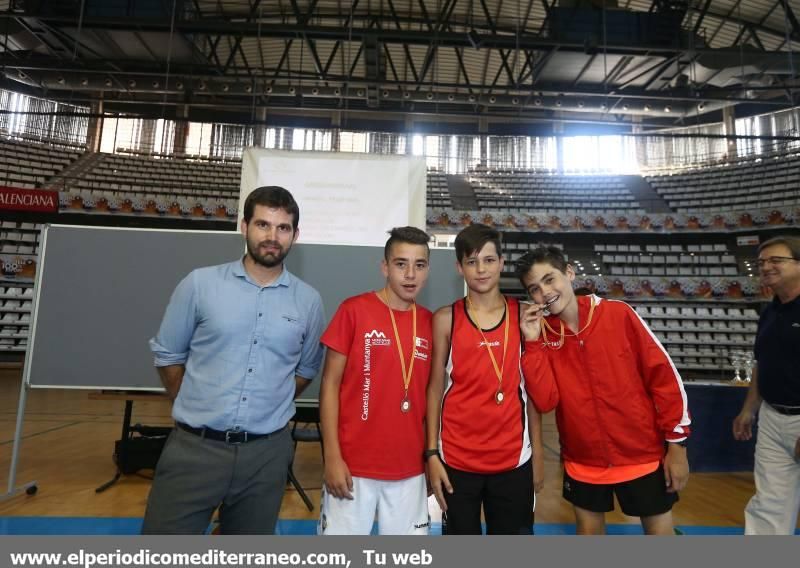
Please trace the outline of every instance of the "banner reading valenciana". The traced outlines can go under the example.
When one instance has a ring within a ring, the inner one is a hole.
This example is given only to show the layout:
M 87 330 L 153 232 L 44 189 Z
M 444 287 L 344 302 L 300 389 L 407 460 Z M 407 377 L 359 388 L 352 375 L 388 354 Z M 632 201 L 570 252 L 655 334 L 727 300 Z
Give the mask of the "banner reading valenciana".
M 34 190 L 0 186 L 0 210 L 34 211 L 37 212 L 57 212 L 59 203 L 58 192 L 54 191 L 40 190 Z

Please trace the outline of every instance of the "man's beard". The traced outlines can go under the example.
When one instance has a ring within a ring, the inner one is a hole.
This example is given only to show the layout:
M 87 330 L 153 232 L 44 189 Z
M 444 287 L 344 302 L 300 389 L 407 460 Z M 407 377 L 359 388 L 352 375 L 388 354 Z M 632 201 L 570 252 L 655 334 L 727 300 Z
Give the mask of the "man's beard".
M 247 252 L 254 262 L 267 268 L 273 268 L 282 264 L 283 261 L 289 253 L 291 246 L 290 246 L 284 250 L 277 242 L 271 241 L 260 243 L 263 245 L 275 246 L 281 251 L 276 253 L 272 252 L 262 255 L 258 255 L 258 249 L 260 245 L 254 248 L 248 240 L 247 243 Z

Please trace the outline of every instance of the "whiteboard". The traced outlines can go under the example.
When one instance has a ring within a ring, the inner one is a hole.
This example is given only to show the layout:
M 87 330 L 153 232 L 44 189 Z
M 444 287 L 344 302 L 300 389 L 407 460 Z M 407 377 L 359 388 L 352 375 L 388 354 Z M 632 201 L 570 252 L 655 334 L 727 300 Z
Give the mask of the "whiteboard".
M 425 230 L 426 165 L 423 158 L 393 155 L 386 156 L 333 152 L 302 152 L 249 148 L 244 151 L 240 192 L 239 217 L 241 221 L 245 198 L 257 187 L 272 185 L 284 187 L 292 193 L 300 208 L 300 227 L 302 242 L 321 244 L 345 244 L 361 246 L 381 246 L 386 242 L 388 228 L 409 225 Z

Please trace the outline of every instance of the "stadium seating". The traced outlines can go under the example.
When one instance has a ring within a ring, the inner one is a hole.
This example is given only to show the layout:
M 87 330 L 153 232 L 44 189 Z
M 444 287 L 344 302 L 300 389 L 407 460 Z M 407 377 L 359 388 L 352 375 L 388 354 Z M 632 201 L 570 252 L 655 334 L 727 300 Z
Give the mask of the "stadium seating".
M 591 213 L 615 210 L 625 214 L 635 214 L 644 212 L 618 176 L 595 176 L 553 175 L 528 171 L 494 172 L 478 170 L 469 173 L 468 177 L 477 198 L 479 206 L 482 210 L 500 210 L 514 212 L 549 210 L 561 211 L 573 210 L 579 213 Z
M 80 157 L 81 152 L 60 147 L 0 138 L 0 185 L 10 186 L 27 189 L 42 188 L 46 183 Z
M 672 175 L 661 175 L 645 177 L 651 186 L 663 197 L 676 212 L 709 211 L 716 212 L 795 207 L 800 200 L 800 154 L 786 154 L 749 162 L 697 169 Z

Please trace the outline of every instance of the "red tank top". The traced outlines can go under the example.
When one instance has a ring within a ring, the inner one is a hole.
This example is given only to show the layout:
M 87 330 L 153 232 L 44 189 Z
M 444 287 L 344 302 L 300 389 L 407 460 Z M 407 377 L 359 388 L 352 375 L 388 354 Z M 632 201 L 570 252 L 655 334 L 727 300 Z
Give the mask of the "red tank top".
M 498 404 L 495 397 L 499 386 L 498 378 L 480 332 L 467 313 L 464 299 L 457 300 L 452 306 L 452 323 L 449 358 L 447 364 L 446 384 L 441 413 L 440 446 L 442 459 L 452 468 L 475 473 L 496 473 L 514 469 L 526 463 L 532 457 L 526 410 L 526 395 L 520 369 L 520 352 L 519 305 L 516 299 L 507 297 L 508 311 L 498 325 L 489 330 L 483 330 L 485 338 L 493 350 L 498 367 L 503 367 L 503 402 Z M 503 349 L 505 318 L 509 318 L 508 344 L 503 365 Z

